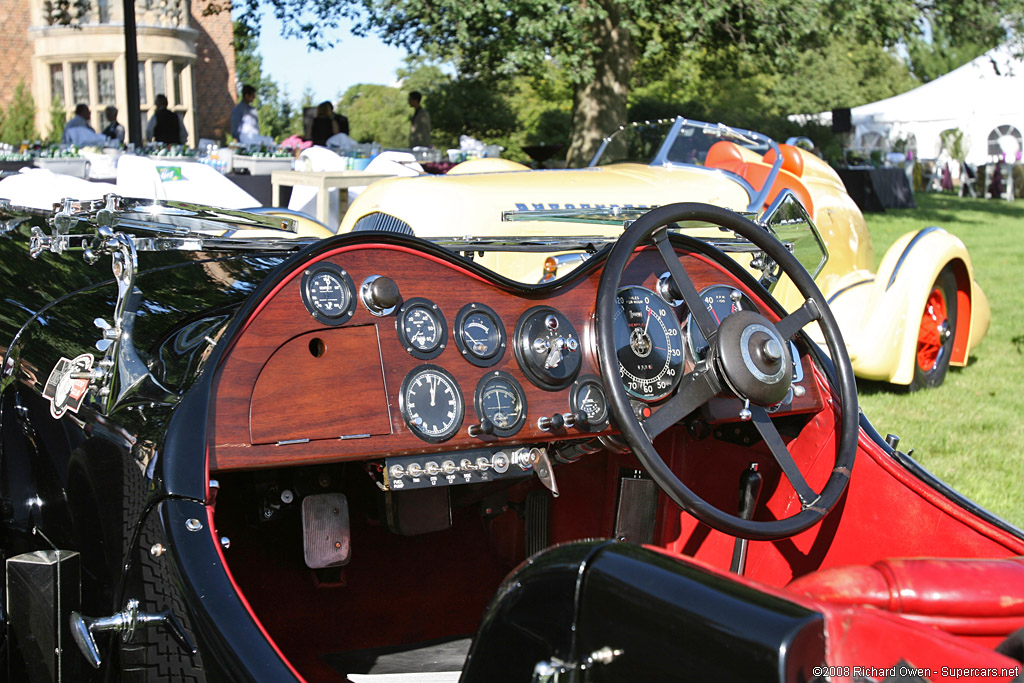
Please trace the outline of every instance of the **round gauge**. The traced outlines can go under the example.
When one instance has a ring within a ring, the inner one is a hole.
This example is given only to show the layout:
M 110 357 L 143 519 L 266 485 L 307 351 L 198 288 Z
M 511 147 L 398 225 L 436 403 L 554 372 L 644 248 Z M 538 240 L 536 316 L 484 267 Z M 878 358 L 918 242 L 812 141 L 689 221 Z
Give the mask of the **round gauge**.
M 497 313 L 489 307 L 479 303 L 470 303 L 463 307 L 456 316 L 454 324 L 455 341 L 460 351 L 469 362 L 480 367 L 488 367 L 498 362 L 503 356 L 506 346 L 506 340 L 504 328 Z
M 555 309 L 545 306 L 537 306 L 526 311 L 517 323 L 514 335 L 514 351 L 520 367 L 528 379 L 540 388 L 550 391 L 562 389 L 570 385 L 579 371 L 581 364 L 582 349 L 574 326 L 567 317 Z
M 620 376 L 629 394 L 644 401 L 656 401 L 670 394 L 681 380 L 684 357 L 679 323 L 669 305 L 659 296 L 649 289 L 634 286 L 619 289 L 616 299 L 618 304 L 614 320 L 615 340 Z
M 425 360 L 434 358 L 441 354 L 447 344 L 447 329 L 444 317 L 437 305 L 426 299 L 420 298 L 412 298 L 403 303 L 398 312 L 396 319 L 396 326 L 399 339 L 407 351 L 414 357 Z
M 475 396 L 475 407 L 482 426 L 486 420 L 491 434 L 500 437 L 512 436 L 519 431 L 525 422 L 527 414 L 527 404 L 523 388 L 516 379 L 507 373 L 500 371 L 495 371 L 484 376 L 477 385 Z M 485 428 L 484 433 L 489 433 Z
M 570 408 L 575 420 L 574 428 L 584 431 L 599 431 L 607 427 L 609 414 L 607 399 L 599 379 L 595 376 L 588 375 L 580 378 L 574 383 L 570 395 Z
M 751 299 L 734 287 L 727 285 L 712 285 L 701 292 L 700 297 L 707 309 L 711 313 L 716 325 L 720 325 L 722 320 L 729 315 L 739 310 L 757 310 Z M 708 342 L 691 315 L 687 320 L 687 333 L 690 351 L 695 359 L 703 359 L 708 349 Z
M 440 367 L 432 365 L 421 365 L 409 373 L 403 381 L 400 394 L 400 408 L 406 423 L 414 434 L 426 441 L 433 443 L 441 442 L 449 439 L 460 429 L 464 415 L 464 403 L 462 394 L 458 384 L 452 375 Z
M 312 316 L 319 322 L 330 325 L 340 325 L 348 321 L 354 313 L 355 307 L 354 285 L 351 278 L 343 268 L 331 263 L 321 263 L 312 266 L 304 271 L 301 282 L 301 295 L 303 303 Z

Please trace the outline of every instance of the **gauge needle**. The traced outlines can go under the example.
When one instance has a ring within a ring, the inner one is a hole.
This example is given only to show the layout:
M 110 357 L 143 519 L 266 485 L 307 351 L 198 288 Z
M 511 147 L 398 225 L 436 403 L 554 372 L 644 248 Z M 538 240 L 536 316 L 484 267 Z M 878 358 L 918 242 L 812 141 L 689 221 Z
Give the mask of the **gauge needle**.
M 652 312 L 649 306 L 648 305 L 647 310 L 648 314 L 644 329 L 644 334 L 646 335 L 652 315 L 651 316 Z
M 435 405 L 436 388 L 437 388 L 438 378 L 434 377 L 429 379 L 430 389 L 430 405 L 433 406 Z

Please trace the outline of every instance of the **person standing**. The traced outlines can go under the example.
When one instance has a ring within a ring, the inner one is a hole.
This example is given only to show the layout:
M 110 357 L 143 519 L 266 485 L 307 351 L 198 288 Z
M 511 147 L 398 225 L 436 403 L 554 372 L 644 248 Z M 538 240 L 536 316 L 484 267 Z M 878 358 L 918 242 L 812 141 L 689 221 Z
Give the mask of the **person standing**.
M 416 90 L 409 93 L 408 102 L 414 111 L 411 118 L 409 143 L 411 147 L 427 147 L 431 146 L 431 121 L 429 113 L 421 106 L 422 94 Z
M 326 146 L 327 140 L 340 133 L 348 135 L 349 131 L 347 118 L 334 113 L 333 104 L 327 100 L 318 105 L 316 115 L 311 125 L 310 138 L 314 145 Z
M 188 135 L 178 115 L 168 109 L 168 101 L 166 95 L 161 93 L 155 97 L 156 111 L 147 124 L 146 139 L 167 144 L 185 144 Z
M 95 132 L 90 123 L 91 112 L 87 104 L 81 103 L 76 105 L 75 114 L 66 124 L 62 133 L 61 144 L 65 146 L 78 146 L 101 145 L 105 142 L 105 138 Z
M 119 146 L 124 143 L 125 135 L 125 129 L 117 120 L 118 112 L 117 108 L 113 106 L 108 106 L 105 110 L 105 116 L 109 124 L 103 129 L 102 134 L 108 139 L 111 146 Z
M 230 119 L 230 132 L 233 138 L 240 143 L 247 144 L 253 141 L 258 141 L 260 136 L 258 117 L 258 112 L 253 106 L 257 90 L 252 86 L 247 84 L 242 87 L 242 98 L 233 110 Z

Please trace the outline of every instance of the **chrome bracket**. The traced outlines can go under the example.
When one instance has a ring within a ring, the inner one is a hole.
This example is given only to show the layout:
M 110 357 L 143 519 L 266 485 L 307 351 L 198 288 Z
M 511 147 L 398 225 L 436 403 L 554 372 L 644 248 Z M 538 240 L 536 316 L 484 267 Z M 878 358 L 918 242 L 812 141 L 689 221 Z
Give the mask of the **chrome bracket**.
M 173 637 L 184 650 L 194 655 L 198 651 L 171 610 L 152 613 L 139 611 L 139 600 L 133 598 L 128 600 L 124 609 L 118 613 L 107 617 L 89 618 L 76 611 L 71 612 L 70 621 L 72 635 L 81 652 L 94 668 L 98 669 L 103 664 L 95 637 L 96 632 L 112 631 L 121 635 L 122 642 L 127 643 L 131 641 L 138 627 L 161 626 Z
M 589 654 L 580 663 L 566 662 L 554 657 L 547 661 L 538 662 L 535 666 L 532 678 L 532 683 L 558 683 L 563 680 L 574 680 L 571 676 L 574 672 L 582 672 L 603 665 L 609 664 L 623 654 L 623 650 L 605 646 Z
M 102 201 L 79 202 L 69 199 L 64 199 L 52 218 L 53 234 L 47 235 L 38 227 L 32 227 L 30 253 L 34 258 L 45 251 L 59 254 L 69 250 L 81 250 L 86 263 L 94 264 L 108 254 L 111 259 L 111 268 L 118 291 L 112 323 L 97 317 L 93 323 L 102 333 L 95 345 L 96 349 L 104 353 L 103 359 L 86 372 L 72 373 L 71 379 L 88 379 L 91 392 L 106 413 L 123 404 L 169 402 L 173 395 L 154 378 L 140 356 L 132 340 L 135 320 L 141 293 L 135 286 L 138 269 L 138 254 L 134 238 L 116 230 L 122 197 L 110 194 Z M 92 234 L 69 234 L 79 222 L 95 226 Z

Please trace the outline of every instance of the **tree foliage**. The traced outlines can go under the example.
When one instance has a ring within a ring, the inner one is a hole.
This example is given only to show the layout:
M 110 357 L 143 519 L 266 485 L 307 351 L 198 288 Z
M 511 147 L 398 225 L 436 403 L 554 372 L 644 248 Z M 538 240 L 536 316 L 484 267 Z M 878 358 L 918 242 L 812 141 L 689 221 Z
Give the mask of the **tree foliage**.
M 0 141 L 16 146 L 25 140 L 35 140 L 38 136 L 35 124 L 35 107 L 33 98 L 29 89 L 22 80 L 15 87 L 13 97 L 9 106 L 3 117 L 2 125 L 0 125 Z
M 574 91 L 571 156 L 576 162 L 586 159 L 601 137 L 626 121 L 628 99 L 638 61 L 649 58 L 678 60 L 694 50 L 732 50 L 736 54 L 757 59 L 766 71 L 777 72 L 804 50 L 825 48 L 834 35 L 850 36 L 857 42 L 889 47 L 905 38 L 919 34 L 924 21 L 958 44 L 969 42 L 993 43 L 1005 37 L 1007 28 L 1021 28 L 1024 11 L 1019 0 L 792 0 L 725 0 L 716 3 L 664 2 L 660 0 L 584 0 L 570 4 L 554 0 L 298 0 L 243 0 L 239 15 L 242 21 L 257 24 L 262 8 L 268 6 L 283 23 L 286 35 L 303 36 L 311 46 L 323 45 L 328 30 L 337 28 L 343 19 L 354 19 L 357 32 L 378 34 L 385 42 L 420 53 L 452 59 L 459 74 L 487 79 L 516 74 L 535 74 L 551 60 L 564 72 Z
M 262 73 L 262 56 L 258 50 L 259 31 L 240 21 L 234 21 L 234 40 L 236 67 L 236 83 L 239 93 L 243 85 L 252 85 L 257 91 L 256 104 L 260 127 L 260 133 L 278 139 L 302 132 L 301 110 L 297 115 L 286 91 L 282 91 L 276 81 Z

